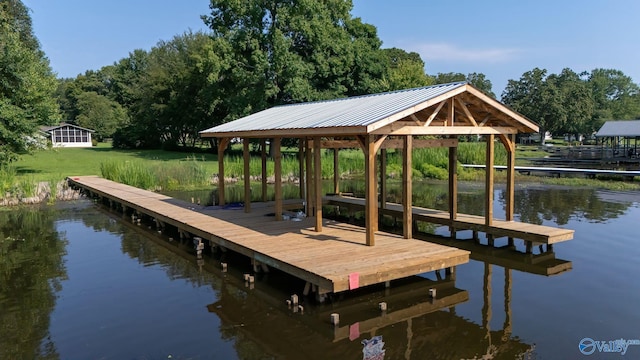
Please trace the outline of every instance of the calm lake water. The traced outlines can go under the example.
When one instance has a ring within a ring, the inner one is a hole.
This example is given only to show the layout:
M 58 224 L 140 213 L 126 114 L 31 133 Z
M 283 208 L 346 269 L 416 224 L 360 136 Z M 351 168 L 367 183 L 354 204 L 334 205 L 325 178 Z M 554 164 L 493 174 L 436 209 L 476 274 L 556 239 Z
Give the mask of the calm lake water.
M 528 256 L 478 248 L 469 264 L 458 267 L 454 284 L 431 273 L 394 284 L 391 289 L 373 288 L 347 296 L 335 296 L 330 303 L 317 304 L 311 299 L 303 299 L 303 312 L 288 308 L 285 301 L 292 293 L 301 293 L 302 283 L 276 271 L 259 275 L 254 285 L 245 284 L 241 275 L 252 270 L 248 259 L 232 254 L 207 254 L 198 261 L 192 244 L 169 241 L 167 234 L 158 234 L 146 224 L 136 226 L 130 219 L 87 200 L 50 206 L 0 212 L 0 359 L 347 359 L 363 359 L 363 349 L 385 348 L 385 359 L 532 358 L 536 359 L 583 358 L 578 345 L 584 337 L 597 341 L 640 340 L 640 245 L 640 195 L 636 192 L 615 192 L 592 189 L 549 187 L 524 184 L 516 190 L 516 213 L 519 220 L 576 229 L 574 240 L 556 245 L 552 254 Z M 446 207 L 446 184 L 416 184 L 416 203 L 430 207 Z M 481 215 L 483 184 L 460 184 L 459 211 Z M 584 351 L 594 350 L 592 358 L 620 358 L 620 353 L 603 353 L 603 343 L 585 342 Z M 505 214 L 502 189 L 495 190 L 495 217 Z M 640 358 L 640 345 L 630 345 L 626 350 L 626 358 Z M 341 314 L 340 326 L 334 328 L 328 321 L 332 312 Z M 185 198 L 211 198 L 211 194 L 179 194 Z M 428 299 L 428 288 L 438 288 L 437 300 Z M 220 271 L 220 257 L 230 264 L 228 272 Z M 344 190 L 359 193 L 358 184 L 347 184 Z M 381 314 L 377 303 L 387 301 L 387 314 Z M 537 273 L 569 268 L 550 277 Z M 426 229 L 436 234 L 447 234 L 446 228 Z

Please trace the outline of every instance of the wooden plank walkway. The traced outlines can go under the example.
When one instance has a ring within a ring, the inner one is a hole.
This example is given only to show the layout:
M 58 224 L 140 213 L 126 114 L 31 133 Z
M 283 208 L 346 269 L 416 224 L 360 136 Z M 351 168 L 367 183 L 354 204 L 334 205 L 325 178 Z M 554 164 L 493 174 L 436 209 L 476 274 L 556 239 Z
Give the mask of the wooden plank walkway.
M 470 230 L 482 232 L 489 234 L 495 237 L 507 237 L 521 239 L 528 242 L 534 242 L 548 244 L 552 244 L 573 239 L 574 230 L 525 223 L 513 221 L 509 221 L 494 219 L 492 225 L 485 225 L 485 220 L 483 216 L 470 215 L 466 214 L 457 214 L 456 220 L 450 220 L 449 212 L 418 207 L 413 207 L 413 217 L 414 221 L 421 221 L 453 227 L 457 230 Z M 365 200 L 360 198 L 346 196 L 335 195 L 331 196 L 325 196 L 323 201 L 328 205 L 345 206 L 359 211 L 364 210 Z M 386 203 L 386 207 L 379 209 L 379 213 L 401 218 L 403 209 L 402 204 L 390 203 Z
M 404 239 L 400 236 L 382 232 L 376 233 L 376 246 L 365 246 L 365 228 L 324 219 L 322 233 L 314 232 L 315 219 L 307 218 L 297 221 L 274 221 L 273 208 L 266 206 L 252 206 L 252 213 L 246 213 L 241 209 L 236 210 L 212 209 L 201 212 L 195 207 L 188 208 L 180 201 L 163 195 L 107 180 L 94 176 L 68 177 L 70 185 L 84 189 L 93 195 L 117 202 L 124 207 L 144 214 L 215 244 L 245 255 L 252 259 L 300 278 L 316 286 L 319 294 L 350 290 L 350 279 L 356 279 L 359 287 L 380 283 L 432 271 L 451 268 L 469 261 L 469 251 L 412 239 Z

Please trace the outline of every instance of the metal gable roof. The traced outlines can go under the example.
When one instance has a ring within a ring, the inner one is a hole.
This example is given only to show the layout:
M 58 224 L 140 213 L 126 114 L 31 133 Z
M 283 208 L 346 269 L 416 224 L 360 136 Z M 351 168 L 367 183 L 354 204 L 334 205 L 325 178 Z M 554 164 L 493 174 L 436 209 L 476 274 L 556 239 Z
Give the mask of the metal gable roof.
M 201 135 L 220 133 L 278 130 L 290 130 L 295 134 L 295 130 L 349 127 L 365 127 L 458 88 L 466 86 L 466 81 L 377 94 L 331 100 L 288 105 L 273 107 L 233 121 L 201 131 Z
M 72 127 L 78 129 L 84 130 L 90 132 L 95 132 L 95 130 L 93 130 L 85 128 L 75 125 L 63 122 L 59 125 L 49 126 L 42 126 L 41 125 L 40 130 L 44 132 L 50 132 L 53 130 L 64 127 Z
M 632 136 L 640 136 L 640 120 L 624 120 L 622 121 L 607 121 L 600 129 L 596 134 L 597 137 L 602 137 L 625 136 L 627 137 Z

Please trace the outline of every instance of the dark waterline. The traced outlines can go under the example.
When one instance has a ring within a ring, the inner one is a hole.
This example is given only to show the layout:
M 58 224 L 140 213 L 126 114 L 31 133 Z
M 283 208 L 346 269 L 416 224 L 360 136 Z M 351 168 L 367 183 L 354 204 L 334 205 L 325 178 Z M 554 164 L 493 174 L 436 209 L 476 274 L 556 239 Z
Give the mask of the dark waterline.
M 259 278 L 252 289 L 244 285 L 242 274 L 251 270 L 248 260 L 228 253 L 229 273 L 219 271 L 219 255 L 208 254 L 198 262 L 190 245 L 167 241 L 167 237 L 85 200 L 51 207 L 23 209 L 0 213 L 0 359 L 43 358 L 84 359 L 90 358 L 133 359 L 177 358 L 232 359 L 362 358 L 363 340 L 372 338 L 373 332 L 356 332 L 383 318 L 374 335 L 382 335 L 387 359 L 421 358 L 471 358 L 490 353 L 499 358 L 525 357 L 542 358 L 580 358 L 578 343 L 586 336 L 595 340 L 640 339 L 640 282 L 636 281 L 640 249 L 636 244 L 640 205 L 637 192 L 620 192 L 527 185 L 517 188 L 516 214 L 523 221 L 567 227 L 577 230 L 574 240 L 555 246 L 555 257 L 573 262 L 571 270 L 551 277 L 536 275 L 474 260 L 458 268 L 454 292 L 440 295 L 462 300 L 454 306 L 430 312 L 427 289 L 434 285 L 426 280 L 413 280 L 388 292 L 377 288 L 350 298 L 336 298 L 332 304 L 316 305 L 306 300 L 303 315 L 288 309 L 284 301 L 292 292 L 300 292 L 301 283 L 277 272 Z M 418 186 L 417 197 L 424 206 L 439 208 L 446 206 L 446 183 Z M 460 212 L 482 214 L 482 186 L 461 186 Z M 332 311 L 341 312 L 341 333 L 335 332 L 327 319 Z M 497 218 L 505 214 L 501 189 L 495 192 Z M 389 299 L 389 318 L 380 317 L 377 303 Z M 628 346 L 626 357 L 640 357 L 640 346 Z M 402 311 L 417 311 L 406 318 L 388 320 Z M 593 357 L 620 357 L 620 353 L 595 353 Z M 446 233 L 446 229 L 433 228 L 433 233 Z M 423 277 L 436 280 L 433 273 Z M 198 197 L 187 193 L 183 198 Z M 359 192 L 356 184 L 350 191 Z

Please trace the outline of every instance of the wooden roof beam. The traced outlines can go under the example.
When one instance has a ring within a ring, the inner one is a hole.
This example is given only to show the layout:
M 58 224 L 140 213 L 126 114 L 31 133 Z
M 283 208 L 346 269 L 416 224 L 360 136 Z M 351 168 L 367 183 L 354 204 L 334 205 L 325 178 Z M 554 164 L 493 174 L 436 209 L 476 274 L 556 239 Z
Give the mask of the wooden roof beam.
M 468 119 L 472 125 L 477 127 L 478 125 L 473 116 L 467 107 L 460 98 L 456 98 L 457 101 Z
M 518 129 L 511 127 L 486 127 L 464 126 L 431 126 L 427 127 L 409 126 L 396 127 L 390 126 L 386 128 L 377 130 L 374 134 L 403 135 L 488 135 L 492 134 L 496 135 L 501 134 L 514 134 L 518 133 Z
M 472 86 L 467 84 L 465 87 L 468 92 L 483 102 L 494 108 L 496 110 L 504 114 L 518 123 L 522 124 L 529 131 L 535 132 L 539 131 L 539 126 L 525 118 L 524 116 L 512 110 L 505 105 L 490 97 L 485 94 L 481 91 Z
M 445 105 L 446 101 L 442 101 L 437 107 L 433 113 L 432 113 L 424 124 L 423 126 L 427 128 L 436 117 L 444 105 Z
M 413 144 L 414 148 L 452 147 L 456 147 L 458 144 L 458 139 L 445 138 L 447 139 L 414 139 Z M 321 148 L 326 149 L 357 149 L 361 148 L 361 143 L 357 140 L 323 140 L 321 143 Z M 403 148 L 403 139 L 390 139 L 386 138 L 380 147 L 382 149 L 399 149 Z

